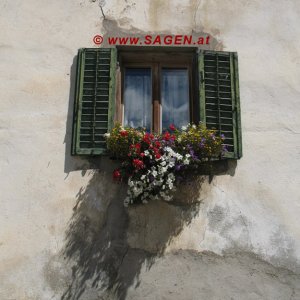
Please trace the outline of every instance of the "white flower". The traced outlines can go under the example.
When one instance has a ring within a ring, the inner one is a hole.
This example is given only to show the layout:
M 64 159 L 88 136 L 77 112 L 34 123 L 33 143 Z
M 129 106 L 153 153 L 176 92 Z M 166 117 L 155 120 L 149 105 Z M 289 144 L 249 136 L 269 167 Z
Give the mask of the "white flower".
M 161 170 L 161 174 L 165 173 L 167 171 L 167 167 L 162 167 Z
M 127 207 L 128 207 L 128 205 L 130 201 L 129 197 L 126 197 L 124 201 L 124 206 Z
M 172 179 L 170 178 L 168 178 L 167 182 L 168 184 L 172 183 Z
M 170 162 L 169 164 L 169 168 L 171 168 L 175 166 L 175 163 L 174 162 Z
M 181 129 L 182 131 L 186 131 L 187 129 L 187 127 L 186 126 L 182 126 Z
M 176 157 L 178 160 L 182 160 L 183 156 L 181 154 L 177 153 Z
M 196 125 L 193 124 L 192 127 L 194 129 L 196 129 Z
M 188 165 L 189 164 L 189 160 L 188 159 L 184 159 L 183 162 L 184 165 Z
M 139 196 L 142 202 L 146 204 L 149 200 L 156 199 L 161 199 L 167 201 L 173 200 L 171 196 L 167 193 L 176 190 L 175 183 L 175 175 L 171 171 L 174 167 L 176 163 L 180 162 L 186 165 L 191 164 L 191 156 L 192 155 L 188 154 L 184 156 L 174 151 L 171 147 L 165 147 L 164 150 L 165 153 L 161 157 L 160 161 L 147 170 L 146 169 L 146 174 L 141 175 L 138 180 L 131 177 L 128 181 L 128 196 L 126 201 L 124 201 L 124 206 L 134 202 Z M 146 149 L 145 153 L 149 158 L 153 155 L 151 151 L 147 150 Z M 160 190 L 157 194 L 156 190 L 158 186 Z
M 106 138 L 110 137 L 110 133 L 105 133 L 104 136 Z
M 173 173 L 169 173 L 168 176 L 168 178 L 173 179 L 171 180 L 175 179 L 175 177 Z
M 166 195 L 164 198 L 165 201 L 169 201 L 173 198 L 170 196 Z
M 166 161 L 163 161 L 159 164 L 164 167 L 165 165 L 166 167 Z

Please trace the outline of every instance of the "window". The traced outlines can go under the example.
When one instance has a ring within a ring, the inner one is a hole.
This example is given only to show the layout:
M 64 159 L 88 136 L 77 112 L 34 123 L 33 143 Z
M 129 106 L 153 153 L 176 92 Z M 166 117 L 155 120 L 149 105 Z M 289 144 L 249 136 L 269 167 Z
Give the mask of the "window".
M 120 63 L 120 77 L 121 89 L 120 93 L 121 97 L 117 103 L 120 113 L 118 120 L 126 126 L 137 127 L 144 127 L 149 131 L 156 132 L 160 132 L 166 129 L 171 123 L 179 127 L 185 125 L 193 120 L 192 113 L 194 98 L 192 91 L 192 86 L 195 86 L 195 78 L 193 68 L 195 57 L 195 50 L 191 49 L 164 49 L 163 51 L 159 48 L 151 50 L 145 49 L 142 51 L 135 48 L 135 47 L 120 49 L 118 59 Z
M 179 127 L 191 122 L 203 122 L 209 128 L 216 128 L 220 134 L 225 134 L 225 143 L 228 149 L 227 158 L 237 158 L 242 157 L 241 129 L 237 54 L 232 52 L 221 52 L 200 50 L 193 48 L 162 48 L 158 47 L 154 49 L 134 47 L 116 49 L 112 48 L 80 49 L 78 53 L 78 60 L 72 148 L 72 155 L 98 155 L 104 153 L 106 148 L 104 134 L 112 128 L 114 121 L 122 122 L 125 126 L 138 127 L 145 127 L 148 131 L 161 132 L 172 123 Z

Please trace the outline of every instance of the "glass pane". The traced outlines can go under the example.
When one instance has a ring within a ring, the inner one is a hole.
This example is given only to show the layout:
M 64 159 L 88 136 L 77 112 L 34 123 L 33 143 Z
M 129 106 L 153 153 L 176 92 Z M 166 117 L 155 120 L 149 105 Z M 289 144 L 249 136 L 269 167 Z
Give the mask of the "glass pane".
M 151 68 L 141 68 L 137 69 L 129 68 L 125 68 L 124 89 L 124 125 L 137 128 L 138 127 L 145 127 L 148 132 L 151 128 L 152 108 L 152 93 Z
M 162 128 L 163 130 L 169 127 L 170 124 L 174 124 L 175 126 L 179 128 L 186 125 L 190 122 L 189 105 L 189 90 L 188 69 L 162 69 L 162 83 L 161 87 L 162 105 Z

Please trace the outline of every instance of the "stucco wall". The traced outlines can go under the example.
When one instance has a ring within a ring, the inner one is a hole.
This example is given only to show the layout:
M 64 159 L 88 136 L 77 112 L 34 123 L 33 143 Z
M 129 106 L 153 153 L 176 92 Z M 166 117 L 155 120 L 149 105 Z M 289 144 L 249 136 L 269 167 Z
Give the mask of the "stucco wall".
M 0 4 L 0 183 L 1 191 L 0 212 L 0 299 L 146 299 L 300 299 L 300 196 L 300 117 L 300 67 L 300 5 L 298 0 L 279 1 L 239 0 L 224 1 L 192 0 L 171 1 L 155 0 L 150 1 L 116 0 L 99 1 L 10 1 L 2 0 Z M 92 39 L 95 34 L 143 34 L 144 32 L 180 34 L 211 34 L 213 41 L 212 48 L 239 52 L 239 63 L 244 157 L 225 174 L 216 176 L 211 181 L 203 176 L 189 186 L 184 186 L 177 198 L 196 198 L 200 201 L 188 206 L 176 204 L 155 203 L 126 210 L 122 205 L 126 187 L 113 184 L 110 176 L 115 164 L 107 159 L 85 159 L 70 157 L 70 147 L 74 89 L 75 59 L 78 47 L 94 47 Z M 103 6 L 104 20 L 99 5 Z

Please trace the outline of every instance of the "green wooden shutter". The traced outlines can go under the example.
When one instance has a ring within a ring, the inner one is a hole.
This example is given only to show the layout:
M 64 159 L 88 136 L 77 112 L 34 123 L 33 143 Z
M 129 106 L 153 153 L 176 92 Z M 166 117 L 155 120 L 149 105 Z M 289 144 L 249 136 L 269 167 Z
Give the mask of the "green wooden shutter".
M 83 48 L 78 51 L 77 73 L 76 84 L 76 89 L 74 113 L 72 149 L 72 155 L 98 155 L 104 153 L 106 149 L 104 134 L 108 132 L 113 125 L 115 98 L 115 82 L 116 60 L 116 49 L 110 48 Z
M 228 151 L 224 157 L 237 159 L 242 157 L 242 145 L 241 128 L 240 105 L 239 88 L 238 65 L 238 60 L 237 53 L 229 52 L 221 52 L 200 50 L 198 60 L 200 99 L 200 119 L 209 129 L 216 128 L 219 134 L 224 134 Z

